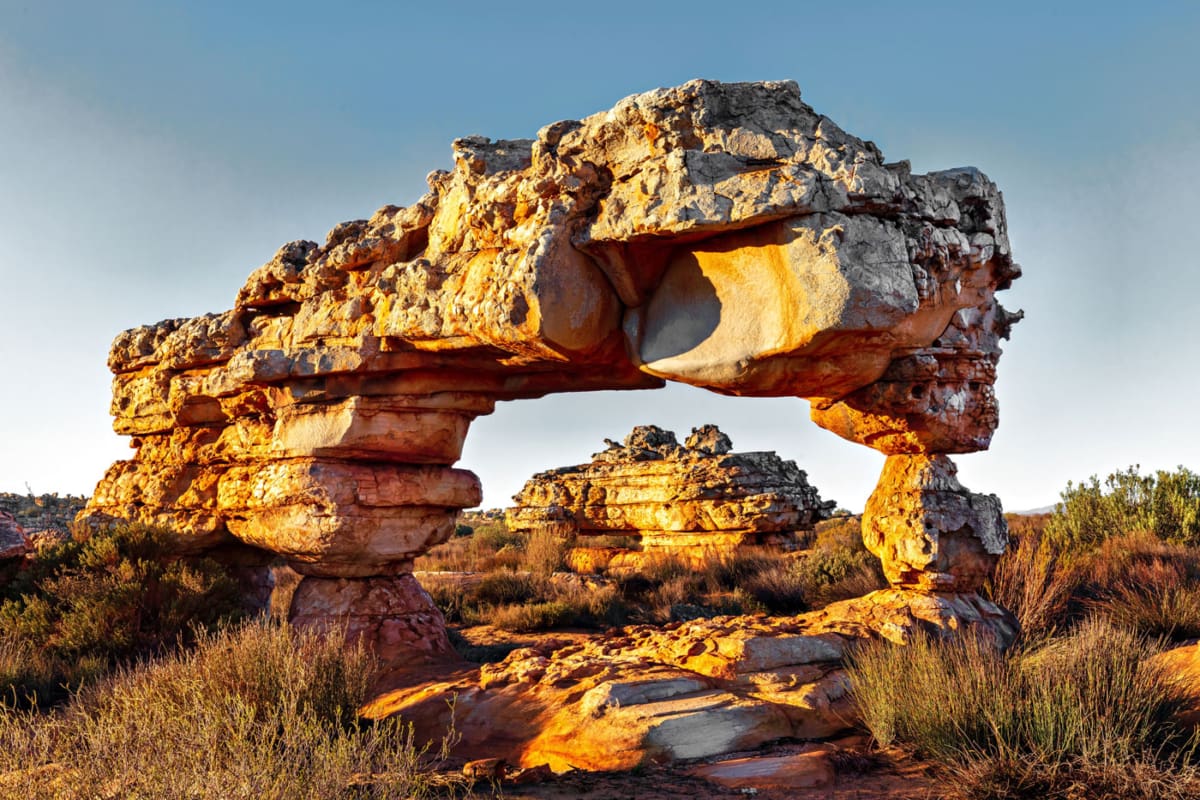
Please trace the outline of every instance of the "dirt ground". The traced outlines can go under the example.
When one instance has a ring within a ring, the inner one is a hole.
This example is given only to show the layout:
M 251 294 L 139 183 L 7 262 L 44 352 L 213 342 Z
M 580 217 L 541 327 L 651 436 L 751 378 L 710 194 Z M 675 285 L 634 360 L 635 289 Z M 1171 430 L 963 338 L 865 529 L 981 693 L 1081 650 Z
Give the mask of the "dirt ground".
M 590 773 L 577 771 L 541 779 L 537 783 L 522 784 L 505 781 L 494 787 L 483 781 L 474 788 L 478 795 L 503 797 L 509 800 L 619 800 L 631 799 L 662 800 L 719 800 L 754 797 L 764 800 L 937 800 L 939 782 L 931 767 L 899 751 L 871 752 L 864 743 L 860 750 L 846 749 L 843 757 L 835 760 L 835 774 L 832 783 L 808 788 L 728 788 L 690 773 L 700 764 L 738 758 L 772 758 L 797 752 L 803 745 L 789 744 L 766 748 L 750 753 L 734 754 L 705 762 L 687 762 L 649 767 L 626 773 Z

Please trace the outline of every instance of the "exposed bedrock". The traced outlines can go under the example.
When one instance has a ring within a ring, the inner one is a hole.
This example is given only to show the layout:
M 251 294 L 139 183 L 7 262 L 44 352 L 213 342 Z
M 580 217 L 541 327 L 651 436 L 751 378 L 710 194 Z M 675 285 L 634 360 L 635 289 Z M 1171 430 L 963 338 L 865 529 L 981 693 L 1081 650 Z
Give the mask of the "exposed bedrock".
M 708 560 L 754 549 L 794 549 L 798 543 L 797 533 L 810 531 L 817 522 L 828 517 L 835 502 L 822 500 L 798 465 L 771 452 L 731 453 L 732 441 L 714 425 L 700 426 L 681 445 L 673 432 L 652 425 L 635 427 L 622 444 L 606 440 L 609 448 L 595 455 L 590 463 L 554 469 L 534 475 L 514 499 L 515 505 L 505 513 L 510 530 L 544 531 L 574 537 L 582 549 L 572 555 L 571 563 L 578 570 L 602 556 L 608 566 L 633 566 L 664 556 L 701 565 Z M 596 535 L 625 536 L 636 551 L 601 554 L 588 552 L 588 538 Z
M 436 741 L 451 723 L 462 737 L 459 747 L 473 758 L 498 757 L 528 767 L 549 763 L 554 769 L 625 770 L 650 763 L 708 757 L 751 749 L 780 738 L 823 738 L 852 727 L 857 719 L 843 657 L 865 641 L 879 638 L 902 644 L 916 634 L 950 637 L 970 631 L 1003 648 L 1017 635 L 1012 615 L 973 594 L 932 593 L 887 589 L 794 617 L 722 617 L 692 621 L 667 629 L 637 625 L 575 645 L 544 638 L 537 646 L 517 649 L 500 663 L 385 693 L 367 706 L 364 713 L 375 718 L 397 714 L 415 726 L 419 736 Z M 455 697 L 452 711 L 445 700 Z
M 794 82 L 730 84 L 694 81 L 626 98 L 609 111 L 544 127 L 532 140 L 497 141 L 472 136 L 454 142 L 454 169 L 430 173 L 428 193 L 408 207 L 386 206 L 370 217 L 334 226 L 324 242 L 292 241 L 251 274 L 229 311 L 135 328 L 118 336 L 111 347 L 114 428 L 131 439 L 134 455 L 110 468 L 82 516 L 96 524 L 115 517 L 158 524 L 175 531 L 181 552 L 201 552 L 241 542 L 276 553 L 314 580 L 392 580 L 399 588 L 414 557 L 449 535 L 456 510 L 479 503 L 479 487 L 470 474 L 453 469 L 471 421 L 497 402 L 566 391 L 655 388 L 672 379 L 728 394 L 809 397 L 815 421 L 846 438 L 891 454 L 924 455 L 986 449 L 998 421 L 992 387 L 1002 339 L 1017 316 L 1003 310 L 993 296 L 1020 274 L 1009 251 L 1002 197 L 992 182 L 972 167 L 914 176 L 906 162 L 887 163 L 875 145 L 847 133 L 805 104 Z M 954 569 L 932 562 L 916 571 L 955 575 Z

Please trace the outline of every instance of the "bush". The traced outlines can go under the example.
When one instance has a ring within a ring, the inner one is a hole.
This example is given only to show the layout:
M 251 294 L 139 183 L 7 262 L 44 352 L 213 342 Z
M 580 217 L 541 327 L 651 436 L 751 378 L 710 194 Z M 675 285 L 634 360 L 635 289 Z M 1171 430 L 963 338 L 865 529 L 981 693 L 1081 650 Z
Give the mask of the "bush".
M 1194 734 L 1177 723 L 1175 715 L 1186 707 L 1186 701 L 1146 660 L 1156 649 L 1147 639 L 1099 620 L 1089 620 L 1072 633 L 1036 650 L 1006 655 L 985 641 L 968 636 L 948 642 L 917 635 L 907 647 L 881 643 L 865 647 L 851 658 L 850 676 L 862 720 L 881 744 L 899 743 L 951 765 L 980 782 L 1001 776 L 1014 762 L 1037 766 L 1027 777 L 1053 781 L 1043 794 L 974 794 L 979 797 L 1027 796 L 1052 797 L 1065 786 L 1058 781 L 1082 774 L 1108 775 L 1135 765 L 1151 764 L 1181 780 L 1190 780 L 1191 772 L 1180 768 L 1195 745 Z M 1082 793 L 1070 797 L 1096 796 Z
M 577 620 L 577 609 L 568 604 L 560 601 L 531 602 L 520 605 L 507 605 L 493 609 L 487 616 L 488 623 L 498 628 L 514 632 L 528 632 L 544 630 L 571 625 Z
M 1159 471 L 1153 475 L 1140 475 L 1136 466 L 1109 475 L 1102 484 L 1096 476 L 1077 486 L 1069 482 L 1062 499 L 1047 522 L 1046 534 L 1064 553 L 1075 554 L 1093 550 L 1108 539 L 1133 532 L 1147 531 L 1163 541 L 1179 544 L 1200 545 L 1200 476 L 1180 466 L 1176 472 Z
M 563 568 L 567 551 L 570 546 L 568 540 L 561 536 L 545 530 L 531 532 L 525 545 L 525 565 L 535 576 L 548 577 Z
M 360 722 L 355 715 L 375 674 L 375 662 L 360 648 L 345 648 L 337 637 L 322 639 L 310 634 L 295 635 L 285 626 L 263 623 L 199 636 L 196 649 L 126 669 L 77 695 L 61 714 L 43 715 L 0 710 L 0 772 L 22 769 L 13 786 L 0 785 L 0 793 L 16 788 L 24 798 L 65 796 L 327 798 L 332 797 L 428 797 L 436 781 L 428 773 L 427 753 L 415 745 L 412 728 L 394 720 L 372 725 Z
M 231 620 L 240 614 L 238 588 L 222 567 L 209 559 L 171 560 L 170 533 L 140 525 L 121 525 L 96 532 L 84 541 L 68 541 L 37 555 L 27 572 L 6 591 L 7 598 L 0 607 L 0 639 L 9 644 L 7 653 L 24 652 L 37 661 L 27 672 L 28 682 L 8 669 L 0 670 L 0 692 L 19 702 L 58 702 L 67 695 L 67 687 L 87 680 L 124 661 L 156 653 L 192 636 L 194 631 Z

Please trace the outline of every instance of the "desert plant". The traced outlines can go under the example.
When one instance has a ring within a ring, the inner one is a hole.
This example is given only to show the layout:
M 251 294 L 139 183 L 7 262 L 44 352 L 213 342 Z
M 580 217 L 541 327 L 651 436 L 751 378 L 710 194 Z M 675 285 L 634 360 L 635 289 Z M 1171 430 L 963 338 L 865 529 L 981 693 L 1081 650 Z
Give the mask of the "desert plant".
M 1027 646 L 1041 642 L 1052 635 L 1068 621 L 1067 613 L 1074 593 L 1081 581 L 1080 572 L 1064 564 L 1050 541 L 1038 532 L 1029 531 L 1011 540 L 1007 551 L 1000 559 L 993 575 L 984 588 L 984 594 L 990 599 L 1013 613 L 1020 624 L 1022 639 Z
M 240 615 L 238 588 L 219 565 L 207 559 L 182 560 L 170 558 L 170 533 L 140 525 L 120 525 L 95 532 L 86 540 L 65 542 L 36 555 L 29 569 L 8 590 L 8 597 L 0 607 L 0 639 L 31 654 L 53 675 L 50 684 L 38 679 L 27 686 L 14 682 L 11 672 L 0 687 L 0 693 L 31 702 L 57 702 L 66 696 L 68 688 L 128 659 L 145 657 L 189 638 L 195 631 L 228 621 Z
M 907 647 L 881 643 L 868 646 L 853 655 L 850 674 L 862 720 L 879 742 L 904 744 L 962 770 L 986 773 L 1015 760 L 1042 765 L 1038 781 L 1062 767 L 1064 775 L 1092 771 L 1101 774 L 1133 764 L 1151 763 L 1177 774 L 1194 746 L 1194 735 L 1175 720 L 1187 702 L 1147 659 L 1157 648 L 1150 640 L 1094 618 L 1038 649 L 1004 654 L 986 640 L 968 636 L 949 642 L 917 634 Z
M 574 624 L 577 619 L 577 609 L 562 601 L 554 600 L 501 606 L 490 610 L 486 617 L 488 623 L 500 629 L 516 632 L 527 632 L 545 630 Z
M 1200 476 L 1183 467 L 1174 472 L 1159 471 L 1152 475 L 1140 475 L 1137 465 L 1112 473 L 1101 483 L 1096 475 L 1078 485 L 1070 483 L 1062 493 L 1060 502 L 1046 524 L 1046 535 L 1066 554 L 1084 553 L 1094 549 L 1110 538 L 1138 531 L 1147 531 L 1164 541 L 1179 544 L 1200 545 Z
M 200 636 L 194 651 L 183 651 L 126 669 L 78 694 L 60 715 L 32 715 L 0 710 L 0 772 L 24 768 L 15 786 L 0 785 L 3 796 L 237 797 L 294 798 L 427 796 L 434 787 L 427 751 L 415 743 L 412 728 L 396 720 L 364 725 L 355 714 L 374 675 L 375 663 L 361 648 L 346 648 L 338 638 L 294 633 L 285 626 L 259 623 Z M 22 794 L 4 793 L 14 787 Z
M 531 532 L 525 544 L 525 556 L 524 563 L 531 573 L 537 576 L 547 577 L 562 569 L 570 542 L 564 537 L 550 531 L 541 530 Z

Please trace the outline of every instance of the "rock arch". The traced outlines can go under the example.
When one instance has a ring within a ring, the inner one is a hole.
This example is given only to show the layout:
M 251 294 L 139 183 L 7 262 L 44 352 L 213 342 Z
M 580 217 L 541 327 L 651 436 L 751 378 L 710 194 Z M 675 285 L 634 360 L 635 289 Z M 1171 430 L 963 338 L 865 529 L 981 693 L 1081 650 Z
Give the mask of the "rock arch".
M 954 590 L 974 589 L 1005 545 L 999 501 L 963 490 L 946 455 L 985 449 L 998 422 L 993 386 L 1000 347 L 1015 319 L 993 297 L 1020 274 L 1010 255 L 1001 193 L 973 167 L 914 176 L 906 162 L 886 163 L 875 144 L 853 137 L 806 105 L 792 82 L 733 84 L 697 81 L 626 98 L 609 111 L 544 127 L 533 140 L 457 139 L 454 170 L 429 174 L 429 193 L 409 208 L 386 206 L 370 218 L 336 225 L 323 244 L 293 241 L 251 275 L 230 311 L 136 328 L 117 336 L 111 351 L 114 428 L 132 439 L 135 456 L 108 469 L 83 516 L 95 523 L 116 517 L 162 525 L 176 532 L 181 553 L 221 550 L 230 561 L 251 563 L 261 549 L 282 555 L 305 576 L 293 602 L 292 618 L 309 624 L 348 614 L 352 629 L 375 640 L 386 656 L 446 648 L 440 617 L 410 575 L 412 558 L 451 534 L 456 511 L 480 502 L 478 479 L 454 467 L 471 421 L 497 402 L 566 391 L 651 388 L 673 379 L 727 394 L 809 397 L 817 424 L 890 456 L 864 520 L 868 542 L 897 586 Z

